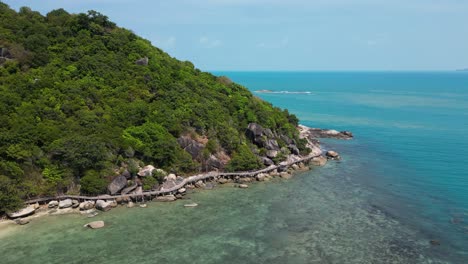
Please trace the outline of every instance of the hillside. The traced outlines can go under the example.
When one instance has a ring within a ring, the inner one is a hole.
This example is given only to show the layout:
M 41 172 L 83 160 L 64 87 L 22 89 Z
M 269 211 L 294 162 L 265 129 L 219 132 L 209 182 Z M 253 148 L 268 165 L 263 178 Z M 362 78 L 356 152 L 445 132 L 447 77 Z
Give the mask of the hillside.
M 300 140 L 296 128 L 298 121 L 296 117 L 252 95 L 247 89 L 225 77 L 217 77 L 198 69 L 190 62 L 177 60 L 129 30 L 120 27 L 98 12 L 90 11 L 86 14 L 69 14 L 64 9 L 53 10 L 44 16 L 25 7 L 17 12 L 0 2 L 0 213 L 15 209 L 23 199 L 56 194 L 94 194 L 105 193 L 107 185 L 118 175 L 125 174 L 131 179 L 143 165 L 151 164 L 166 171 L 185 175 L 206 170 L 249 170 L 262 167 L 269 162 L 278 162 L 291 152 L 308 153 L 304 140 Z M 147 189 L 153 188 L 161 179 L 156 176 L 146 178 L 141 184 Z

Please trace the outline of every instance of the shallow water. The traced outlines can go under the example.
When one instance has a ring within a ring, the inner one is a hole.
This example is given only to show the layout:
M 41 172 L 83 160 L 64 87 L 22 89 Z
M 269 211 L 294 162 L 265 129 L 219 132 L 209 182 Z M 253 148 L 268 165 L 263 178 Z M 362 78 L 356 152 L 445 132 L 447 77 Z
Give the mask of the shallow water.
M 91 219 L 77 215 L 51 216 L 35 219 L 27 226 L 14 226 L 0 237 L 0 249 L 1 263 L 262 263 L 468 263 L 468 164 L 464 161 L 468 150 L 467 123 L 468 75 L 443 73 L 226 73 L 230 77 L 254 90 L 268 89 L 275 91 L 310 91 L 312 94 L 256 94 L 263 98 L 296 113 L 304 125 L 352 130 L 357 137 L 351 141 L 323 140 L 324 147 L 339 151 L 343 158 L 341 162 L 330 162 L 324 167 L 301 173 L 289 180 L 277 179 L 271 182 L 251 184 L 248 190 L 223 185 L 211 191 L 201 191 L 188 195 L 189 200 L 170 203 L 148 203 L 148 208 L 117 208 Z M 95 220 L 104 220 L 107 227 L 97 230 L 85 229 L 82 225 Z M 200 205 L 194 208 L 184 208 L 182 204 L 194 201 Z M 432 238 L 441 242 L 440 246 L 429 245 Z
M 29 225 L 18 227 L 16 232 L 0 240 L 0 251 L 3 263 L 194 263 L 427 263 L 429 244 L 425 238 L 418 238 L 414 231 L 401 225 L 394 219 L 365 201 L 369 198 L 369 193 L 354 183 L 350 176 L 356 165 L 342 163 L 331 163 L 325 167 L 298 174 L 290 180 L 275 179 L 271 182 L 251 184 L 249 189 L 240 189 L 227 185 L 208 191 L 199 191 L 187 197 L 200 205 L 194 208 L 184 208 L 183 204 L 189 202 L 180 200 L 173 203 L 149 203 L 147 208 L 119 208 L 99 215 L 91 220 L 104 220 L 107 227 L 93 231 L 82 226 L 92 219 L 76 215 L 48 216 L 36 219 Z

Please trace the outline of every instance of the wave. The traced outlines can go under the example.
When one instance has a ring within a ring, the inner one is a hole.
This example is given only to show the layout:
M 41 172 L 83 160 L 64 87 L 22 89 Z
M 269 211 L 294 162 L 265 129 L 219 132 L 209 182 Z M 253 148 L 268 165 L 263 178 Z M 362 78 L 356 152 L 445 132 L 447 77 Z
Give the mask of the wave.
M 282 94 L 312 94 L 312 92 L 308 91 L 279 91 L 263 90 L 257 90 L 256 93 L 265 93 Z

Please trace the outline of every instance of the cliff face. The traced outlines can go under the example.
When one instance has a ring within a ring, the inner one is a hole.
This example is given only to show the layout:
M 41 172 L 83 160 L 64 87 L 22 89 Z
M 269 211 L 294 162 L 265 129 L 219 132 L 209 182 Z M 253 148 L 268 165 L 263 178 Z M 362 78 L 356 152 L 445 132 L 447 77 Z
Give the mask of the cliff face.
M 308 152 L 304 140 L 299 139 L 296 128 L 298 121 L 295 116 L 255 97 L 245 88 L 224 77 L 217 77 L 199 70 L 190 62 L 177 60 L 130 31 L 119 27 L 105 16 L 94 11 L 83 14 L 70 14 L 62 9 L 51 11 L 45 16 L 24 7 L 17 12 L 0 2 L 0 96 L 0 180 L 7 188 L 0 188 L 0 197 L 30 197 L 60 193 L 101 193 L 117 175 L 126 174 L 135 175 L 143 164 L 151 164 L 168 172 L 187 173 L 204 170 L 220 169 L 239 170 L 258 168 L 279 160 L 288 153 Z M 157 176 L 150 176 L 142 185 L 150 186 L 159 180 Z M 2 204 L 17 203 L 17 199 L 7 199 Z

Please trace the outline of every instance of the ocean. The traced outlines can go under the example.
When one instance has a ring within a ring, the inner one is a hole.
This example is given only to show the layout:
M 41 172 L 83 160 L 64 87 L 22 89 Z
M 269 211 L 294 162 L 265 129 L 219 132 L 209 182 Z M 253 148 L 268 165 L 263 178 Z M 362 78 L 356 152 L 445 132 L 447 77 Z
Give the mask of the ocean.
M 356 138 L 349 141 L 322 139 L 323 148 L 336 150 L 342 157 L 342 161 L 330 161 L 326 166 L 300 173 L 288 180 L 281 179 L 253 184 L 247 190 L 224 185 L 211 190 L 197 191 L 188 195 L 189 201 L 199 203 L 197 208 L 183 208 L 183 199 L 172 203 L 149 203 L 147 208 L 117 208 L 97 216 L 91 220 L 105 220 L 106 228 L 91 231 L 82 226 L 92 219 L 77 215 L 50 216 L 34 219 L 29 225 L 0 227 L 0 256 L 3 263 L 258 263 L 468 263 L 468 161 L 468 73 L 464 72 L 213 72 L 217 75 L 225 75 L 248 88 L 257 96 L 296 115 L 305 126 L 352 131 Z M 271 92 L 255 92 L 266 89 Z

